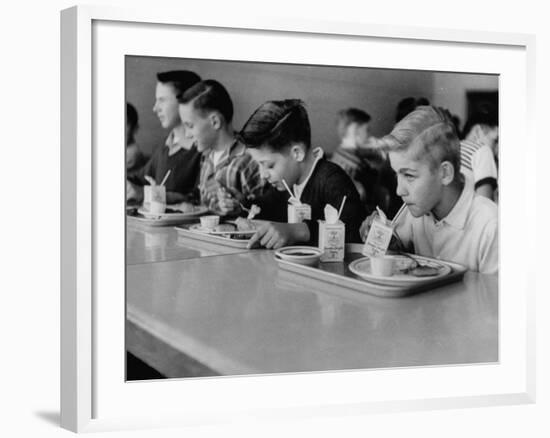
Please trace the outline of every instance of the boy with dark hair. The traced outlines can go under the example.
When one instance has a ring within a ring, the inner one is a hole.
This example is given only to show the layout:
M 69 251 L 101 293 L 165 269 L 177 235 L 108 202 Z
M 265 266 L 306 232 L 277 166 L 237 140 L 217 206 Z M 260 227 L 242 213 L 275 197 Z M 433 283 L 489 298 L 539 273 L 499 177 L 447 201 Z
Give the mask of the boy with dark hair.
M 260 106 L 244 125 L 240 135 L 249 147 L 251 154 L 260 165 L 263 177 L 271 184 L 272 189 L 263 197 L 255 201 L 261 208 L 260 218 L 273 221 L 260 228 L 250 241 L 249 246 L 257 242 L 268 248 L 278 248 L 300 242 L 317 245 L 318 237 L 318 219 L 324 219 L 324 208 L 328 204 L 337 209 L 341 206 L 342 200 L 346 199 L 340 218 L 346 224 L 346 242 L 360 242 L 359 226 L 364 215 L 364 210 L 353 182 L 341 168 L 323 158 L 322 148 L 312 148 L 309 118 L 302 102 L 296 98 L 282 101 L 269 101 Z M 292 189 L 297 200 L 311 207 L 311 218 L 301 223 L 282 223 L 287 221 L 287 204 L 289 197 L 285 185 Z
M 199 186 L 201 203 L 214 211 L 224 215 L 238 215 L 241 211 L 242 203 L 252 200 L 262 191 L 263 183 L 260 176 L 258 164 L 254 161 L 247 151 L 246 146 L 236 136 L 232 128 L 233 110 L 233 103 L 226 89 L 218 82 L 214 80 L 205 80 L 194 85 L 179 97 L 179 114 L 183 125 L 203 156 L 200 173 Z
M 137 173 L 129 177 L 127 184 L 127 199 L 133 199 L 139 203 L 143 198 L 143 186 L 148 183 L 159 184 L 170 169 L 171 173 L 165 183 L 167 203 L 171 204 L 189 200 L 196 186 L 200 168 L 200 154 L 196 147 L 186 134 L 185 129 L 181 122 L 178 111 L 179 105 L 177 97 L 200 81 L 200 77 L 193 72 L 183 70 L 158 73 L 153 111 L 157 116 L 163 128 L 170 131 L 164 145 L 156 149 L 148 163 Z
M 130 175 L 140 169 L 145 163 L 145 159 L 136 142 L 135 136 L 138 129 L 138 115 L 135 108 L 132 104 L 128 103 L 126 105 L 126 167 L 127 175 Z
M 495 203 L 483 197 L 475 195 L 472 187 L 464 183 L 460 170 L 460 145 L 453 123 L 443 110 L 430 106 L 421 106 L 401 120 L 387 137 L 382 139 L 389 154 L 390 163 L 397 176 L 397 193 L 408 207 L 397 222 L 396 232 L 408 249 L 417 254 L 463 264 L 469 269 L 483 273 L 498 273 L 498 211 Z M 362 236 L 366 236 L 373 217 L 369 216 L 361 227 Z

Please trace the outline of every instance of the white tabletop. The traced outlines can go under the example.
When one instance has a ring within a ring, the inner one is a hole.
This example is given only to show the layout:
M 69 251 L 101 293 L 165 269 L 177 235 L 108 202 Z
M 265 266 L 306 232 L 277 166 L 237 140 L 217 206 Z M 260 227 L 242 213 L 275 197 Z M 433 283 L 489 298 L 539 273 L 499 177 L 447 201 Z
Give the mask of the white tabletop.
M 144 225 L 128 222 L 126 237 L 127 242 L 126 261 L 127 265 L 132 265 L 148 263 L 154 263 L 173 260 L 180 260 L 243 252 L 242 249 L 228 247 L 220 245 L 211 245 L 204 243 L 198 245 L 194 242 L 180 237 L 174 226 L 160 227 L 151 227 Z
M 127 287 L 128 349 L 141 356 L 169 377 L 184 377 L 188 375 L 185 366 L 178 367 L 177 361 L 189 358 L 204 366 L 204 375 L 293 372 L 382 367 L 493 362 L 498 360 L 498 306 L 497 277 L 468 272 L 462 281 L 406 298 L 381 298 L 311 281 L 305 281 L 295 274 L 280 270 L 274 260 L 272 250 L 258 250 L 193 258 L 182 248 L 179 259 L 167 257 L 161 262 L 127 266 Z M 148 233 L 164 236 L 165 231 L 152 230 Z M 201 375 L 200 367 L 192 372 Z

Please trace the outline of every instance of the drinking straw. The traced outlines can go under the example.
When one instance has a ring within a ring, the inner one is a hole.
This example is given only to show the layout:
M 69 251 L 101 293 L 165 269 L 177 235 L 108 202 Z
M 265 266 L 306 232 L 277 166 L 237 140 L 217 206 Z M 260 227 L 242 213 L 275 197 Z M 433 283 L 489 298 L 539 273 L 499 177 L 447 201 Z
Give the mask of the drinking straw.
M 338 221 L 339 219 L 344 206 L 345 202 L 347 198 L 347 195 L 345 195 L 342 200 L 341 205 L 338 212 Z
M 406 205 L 404 202 L 394 217 L 391 222 L 391 226 L 394 226 L 401 215 L 404 211 L 406 207 Z
M 148 175 L 145 175 L 144 177 L 148 183 L 152 186 L 155 186 L 156 184 L 155 179 Z
M 291 196 L 291 198 L 298 199 L 294 196 L 293 192 L 292 192 L 284 179 L 282 179 L 282 182 L 286 189 L 289 193 Z
M 169 169 L 165 175 L 160 185 L 161 186 L 163 186 L 168 178 L 171 172 L 171 169 Z

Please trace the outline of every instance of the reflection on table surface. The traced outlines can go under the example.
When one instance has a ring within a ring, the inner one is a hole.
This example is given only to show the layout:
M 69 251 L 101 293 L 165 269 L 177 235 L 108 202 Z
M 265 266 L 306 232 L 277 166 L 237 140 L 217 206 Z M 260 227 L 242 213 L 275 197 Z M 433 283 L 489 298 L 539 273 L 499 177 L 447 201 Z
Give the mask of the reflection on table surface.
M 160 227 L 149 227 L 145 225 L 137 224 L 128 222 L 126 236 L 126 261 L 127 265 L 131 265 L 161 262 L 173 260 L 181 260 L 242 252 L 243 250 L 220 245 L 204 244 L 197 244 L 191 240 L 180 238 L 174 226 Z
M 193 242 L 178 239 L 174 229 L 128 230 L 127 305 L 127 346 L 130 351 L 169 377 L 181 377 L 198 375 L 291 372 L 383 367 L 493 362 L 498 360 L 498 277 L 468 272 L 462 281 L 409 297 L 396 299 L 380 298 L 315 281 L 304 281 L 300 275 L 279 270 L 270 250 L 235 251 L 230 248 L 209 248 L 203 251 Z

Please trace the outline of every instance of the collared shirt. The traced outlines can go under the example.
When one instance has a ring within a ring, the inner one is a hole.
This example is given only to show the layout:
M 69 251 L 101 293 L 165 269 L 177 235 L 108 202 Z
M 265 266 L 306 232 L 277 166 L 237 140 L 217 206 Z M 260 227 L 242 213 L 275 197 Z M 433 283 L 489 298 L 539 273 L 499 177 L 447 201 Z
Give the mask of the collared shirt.
M 474 194 L 472 187 L 466 184 L 457 202 L 446 217 L 438 221 L 432 213 L 416 218 L 407 210 L 398 223 L 396 230 L 405 245 L 412 245 L 416 254 L 457 263 L 464 265 L 470 270 L 490 274 L 498 272 L 498 207 L 494 202 L 486 198 Z
M 188 140 L 183 137 L 178 136 L 178 133 L 175 128 L 169 133 L 166 139 L 165 145 L 168 149 L 168 155 L 171 156 L 178 152 L 180 149 L 184 149 L 188 150 L 191 149 L 192 145 Z
M 241 201 L 247 200 L 251 200 L 262 191 L 264 182 L 261 178 L 258 163 L 252 159 L 245 146 L 242 142 L 235 140 L 233 144 L 223 152 L 222 156 L 214 164 L 214 150 L 204 154 L 201 165 L 199 189 L 202 204 L 215 211 L 219 210 L 217 192 L 220 186 L 226 189 Z

